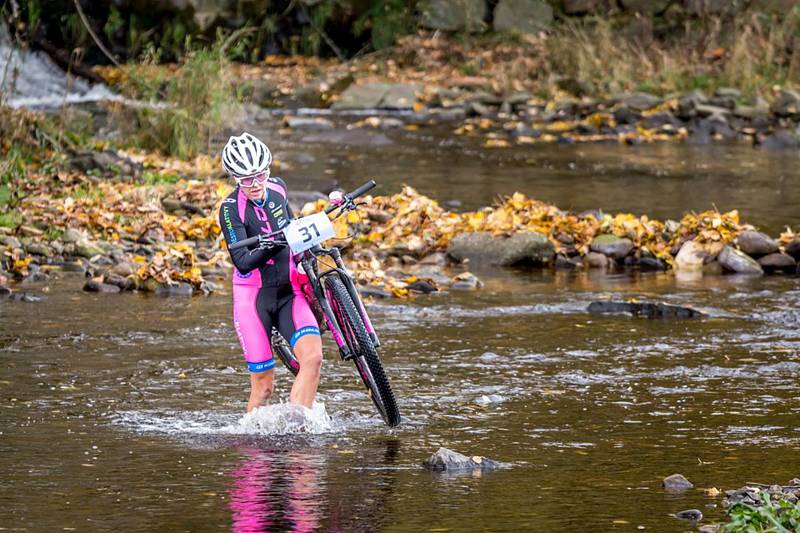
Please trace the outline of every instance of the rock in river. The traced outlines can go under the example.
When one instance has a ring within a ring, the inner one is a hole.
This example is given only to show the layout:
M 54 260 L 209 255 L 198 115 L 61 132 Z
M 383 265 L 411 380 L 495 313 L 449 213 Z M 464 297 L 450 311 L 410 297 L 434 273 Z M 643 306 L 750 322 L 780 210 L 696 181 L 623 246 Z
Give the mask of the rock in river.
M 121 290 L 121 288 L 115 285 L 104 283 L 92 279 L 88 279 L 84 285 L 83 290 L 88 292 L 105 293 L 119 293 Z
M 725 246 L 717 259 L 725 270 L 742 274 L 763 274 L 763 270 L 761 266 L 758 262 L 743 252 L 730 246 Z
M 797 261 L 790 255 L 777 252 L 761 257 L 757 260 L 765 272 L 794 272 L 797 268 Z
M 703 516 L 702 512 L 697 509 L 690 509 L 686 510 L 677 512 L 674 516 L 679 519 L 695 522 L 702 520 Z
M 480 456 L 476 456 L 468 457 L 452 450 L 440 446 L 439 450 L 423 462 L 423 466 L 434 471 L 467 471 L 478 470 L 485 471 L 497 469 L 506 466 L 502 463 Z
M 777 242 L 769 236 L 761 232 L 749 230 L 739 234 L 736 239 L 736 243 L 739 247 L 741 251 L 753 257 L 757 257 L 777 252 L 779 250 L 779 246 Z
M 468 259 L 472 262 L 508 266 L 539 265 L 549 263 L 553 260 L 555 253 L 554 246 L 545 235 L 534 232 L 517 233 L 509 237 L 495 237 L 487 232 L 472 232 L 457 235 L 448 245 L 447 254 L 458 261 Z
M 662 484 L 663 488 L 669 491 L 682 491 L 690 489 L 694 486 L 687 478 L 680 474 L 673 474 L 663 479 Z
M 609 234 L 603 234 L 594 238 L 590 246 L 591 251 L 602 253 L 614 259 L 621 259 L 628 255 L 633 248 L 633 242 L 626 238 L 622 238 Z
M 800 260 L 800 238 L 796 238 L 789 242 L 785 247 L 785 252 L 791 256 L 796 260 Z
M 629 313 L 635 316 L 643 316 L 649 318 L 693 318 L 704 317 L 705 314 L 693 308 L 657 302 L 627 302 L 605 301 L 597 301 L 591 303 L 587 309 L 589 313 L 598 314 Z
M 154 293 L 158 296 L 192 296 L 194 292 L 192 285 L 188 283 L 182 282 L 181 283 L 169 284 L 160 284 L 155 288 Z

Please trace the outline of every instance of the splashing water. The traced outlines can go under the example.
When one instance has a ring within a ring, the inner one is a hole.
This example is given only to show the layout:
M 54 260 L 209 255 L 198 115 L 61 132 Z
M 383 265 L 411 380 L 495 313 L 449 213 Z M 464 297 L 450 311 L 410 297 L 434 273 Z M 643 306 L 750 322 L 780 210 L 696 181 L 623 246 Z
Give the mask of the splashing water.
M 277 435 L 300 433 L 318 434 L 330 432 L 333 428 L 332 420 L 326 411 L 324 403 L 314 402 L 311 409 L 298 405 L 283 403 L 269 405 L 258 408 L 243 416 L 237 425 L 229 429 L 234 433 Z

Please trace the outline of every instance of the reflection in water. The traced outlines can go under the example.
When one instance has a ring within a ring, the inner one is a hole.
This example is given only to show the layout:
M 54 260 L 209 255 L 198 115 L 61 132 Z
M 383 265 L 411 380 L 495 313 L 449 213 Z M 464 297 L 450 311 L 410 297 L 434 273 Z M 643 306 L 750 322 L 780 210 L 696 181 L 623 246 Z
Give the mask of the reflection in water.
M 233 472 L 234 485 L 231 490 L 230 505 L 234 532 L 244 533 L 280 530 L 288 530 L 298 532 L 309 532 L 319 528 L 324 498 L 324 485 L 322 478 L 325 457 L 309 450 L 243 449 L 247 458 L 237 470 Z
M 233 479 L 229 505 L 232 516 L 232 530 L 237 533 L 249 533 L 275 531 L 309 532 L 321 529 L 323 518 L 330 522 L 325 529 L 331 531 L 373 530 L 381 523 L 384 505 L 393 490 L 395 471 L 385 468 L 379 476 L 361 476 L 346 485 L 346 490 L 331 491 L 326 481 L 325 470 L 327 459 L 324 450 L 305 447 L 296 449 L 260 448 L 246 448 L 241 451 L 246 458 L 231 475 Z M 399 440 L 387 439 L 384 457 L 379 462 L 385 466 L 394 464 L 399 450 Z

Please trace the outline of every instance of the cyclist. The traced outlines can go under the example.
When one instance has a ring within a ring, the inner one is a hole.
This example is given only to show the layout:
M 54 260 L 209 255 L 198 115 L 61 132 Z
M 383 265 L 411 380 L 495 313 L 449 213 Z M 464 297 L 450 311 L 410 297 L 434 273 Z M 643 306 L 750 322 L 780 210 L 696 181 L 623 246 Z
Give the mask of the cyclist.
M 267 238 L 267 234 L 284 228 L 293 217 L 287 198 L 287 187 L 282 179 L 270 176 L 271 152 L 263 142 L 246 132 L 239 136 L 231 136 L 222 151 L 222 167 L 236 182 L 237 188 L 224 199 L 220 207 L 219 222 L 234 265 L 233 282 L 233 310 L 234 324 L 250 374 L 251 388 L 247 412 L 265 404 L 273 391 L 275 363 L 271 347 L 271 333 L 274 325 L 290 345 L 300 366 L 290 393 L 290 402 L 311 408 L 316 395 L 322 362 L 322 350 L 319 326 L 301 288 L 307 277 L 298 271 L 285 240 Z M 259 235 L 258 244 L 250 249 L 244 248 L 230 250 L 231 245 L 243 239 Z

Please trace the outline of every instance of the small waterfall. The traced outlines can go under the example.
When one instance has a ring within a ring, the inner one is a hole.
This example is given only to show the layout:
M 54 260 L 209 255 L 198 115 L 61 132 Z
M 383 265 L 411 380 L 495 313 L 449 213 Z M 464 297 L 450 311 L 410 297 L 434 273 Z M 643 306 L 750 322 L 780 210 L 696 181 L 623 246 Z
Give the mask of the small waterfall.
M 6 104 L 12 107 L 55 107 L 66 104 L 120 99 L 103 84 L 93 85 L 82 79 L 66 74 L 43 52 L 26 50 L 22 50 L 12 44 L 6 25 L 0 23 L 0 91 Z

